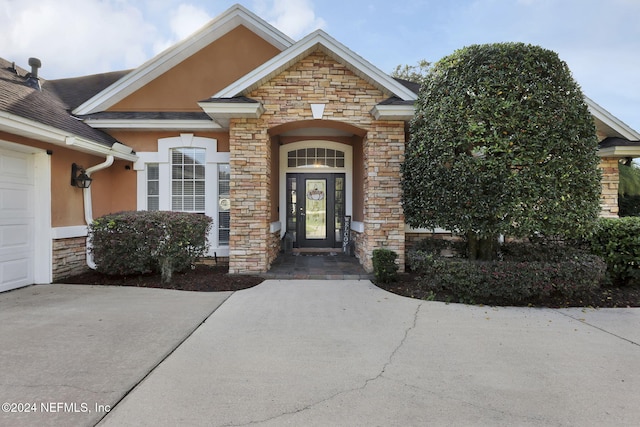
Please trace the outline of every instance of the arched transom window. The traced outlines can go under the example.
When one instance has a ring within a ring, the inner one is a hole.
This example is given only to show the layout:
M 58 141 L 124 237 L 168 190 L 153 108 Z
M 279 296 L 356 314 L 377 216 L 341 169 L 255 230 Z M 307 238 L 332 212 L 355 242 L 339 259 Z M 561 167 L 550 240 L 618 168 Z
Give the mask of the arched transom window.
M 292 168 L 295 167 L 320 168 L 324 167 L 333 168 L 345 168 L 345 153 L 339 150 L 324 148 L 300 148 L 302 149 L 292 150 L 288 152 L 287 157 L 288 167 Z

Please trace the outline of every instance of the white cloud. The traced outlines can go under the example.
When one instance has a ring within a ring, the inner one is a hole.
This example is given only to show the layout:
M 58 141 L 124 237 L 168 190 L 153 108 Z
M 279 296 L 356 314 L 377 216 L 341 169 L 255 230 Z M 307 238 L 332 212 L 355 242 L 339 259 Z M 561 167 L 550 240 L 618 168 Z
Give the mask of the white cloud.
M 157 37 L 157 30 L 144 19 L 141 11 L 126 0 L 85 0 L 81 1 L 65 0 L 41 0 L 37 2 L 1 1 L 3 5 L 0 9 L 0 26 L 3 30 L 3 35 L 0 39 L 0 51 L 3 57 L 22 66 L 26 65 L 28 56 L 39 57 L 44 65 L 41 72 L 44 78 L 68 77 L 134 67 L 146 60 L 149 55 L 145 46 Z
M 190 4 L 180 4 L 175 10 L 170 13 L 171 17 L 169 24 L 171 32 L 171 38 L 163 41 L 156 42 L 154 45 L 154 53 L 158 53 L 171 46 L 177 42 L 186 38 L 195 32 L 212 19 L 205 10 Z
M 326 21 L 315 14 L 312 2 L 308 0 L 256 0 L 254 3 L 256 13 L 284 33 L 295 39 L 302 37 L 317 29 L 323 29 L 326 25 Z

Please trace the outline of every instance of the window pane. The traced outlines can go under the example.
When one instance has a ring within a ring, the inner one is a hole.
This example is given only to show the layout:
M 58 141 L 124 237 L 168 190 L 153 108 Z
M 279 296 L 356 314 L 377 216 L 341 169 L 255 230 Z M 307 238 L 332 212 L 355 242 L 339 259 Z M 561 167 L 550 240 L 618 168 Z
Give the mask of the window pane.
M 200 149 L 196 149 L 195 152 L 194 158 L 196 163 L 200 165 L 204 165 L 205 163 L 205 150 Z
M 219 229 L 219 245 L 222 246 L 228 246 L 229 244 L 229 230 L 225 230 L 221 229 L 220 231 Z
M 172 197 L 172 210 L 177 211 L 182 211 L 182 197 Z
M 179 149 L 176 149 L 172 150 L 171 162 L 174 164 L 184 164 L 183 159 L 182 153 Z
M 220 181 L 221 180 L 227 180 L 227 182 L 230 178 L 230 165 L 226 164 L 221 164 L 220 163 L 218 172 Z
M 221 228 L 229 228 L 230 222 L 230 216 L 229 212 L 220 212 L 219 217 L 219 223 Z
M 193 194 L 199 196 L 204 196 L 205 194 L 205 183 L 200 181 L 195 181 L 194 184 L 194 190 Z
M 289 151 L 287 155 L 287 167 L 307 167 L 311 166 L 316 167 L 338 167 L 343 168 L 345 163 L 344 161 L 345 155 L 343 151 L 321 148 L 308 148 L 304 149 L 301 149 Z
M 194 192 L 194 182 L 192 181 L 185 181 L 182 183 L 183 185 L 182 195 L 187 196 L 196 194 Z
M 157 197 L 148 197 L 147 202 L 147 210 L 150 211 L 158 211 L 159 209 L 159 198 Z
M 228 181 L 220 181 L 219 184 L 219 194 L 228 196 L 229 194 L 230 186 Z
M 172 210 L 196 212 L 204 212 L 205 208 L 205 167 L 204 162 L 206 153 L 204 149 L 196 148 L 181 148 L 172 150 L 171 160 L 172 182 L 171 188 L 172 202 Z
M 156 163 L 150 163 L 146 165 L 147 181 L 147 210 L 151 211 L 155 211 L 159 210 L 159 191 L 160 187 L 159 182 L 159 165 Z
M 205 209 L 205 197 L 203 196 L 195 196 L 194 201 L 195 204 L 194 207 L 196 211 L 204 211 Z
M 196 165 L 195 167 L 195 171 L 194 175 L 195 179 L 200 179 L 204 180 L 205 178 L 205 169 L 204 165 Z
M 230 164 L 218 164 L 218 193 L 219 197 L 218 204 L 218 242 L 219 246 L 229 246 L 230 220 L 230 210 L 231 206 L 229 194 L 230 194 Z
M 150 180 L 158 180 L 159 178 L 159 168 L 158 164 L 147 164 L 147 179 Z
M 155 181 L 149 181 L 148 184 L 148 195 L 159 195 L 159 182 Z

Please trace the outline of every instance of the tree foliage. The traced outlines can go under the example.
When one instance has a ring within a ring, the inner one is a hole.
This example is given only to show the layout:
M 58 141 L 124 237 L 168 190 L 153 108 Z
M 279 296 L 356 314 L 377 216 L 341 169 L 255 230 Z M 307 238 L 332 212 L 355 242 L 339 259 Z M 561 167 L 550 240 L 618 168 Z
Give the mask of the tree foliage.
M 618 191 L 620 195 L 635 196 L 640 195 L 640 168 L 631 162 L 630 164 L 619 164 L 619 186 Z
M 424 79 L 416 106 L 416 113 L 410 125 L 411 134 L 402 168 L 403 204 L 407 221 L 413 227 L 441 227 L 486 240 L 501 234 L 517 237 L 524 237 L 540 233 L 553 236 L 578 237 L 588 233 L 599 214 L 600 176 L 595 125 L 585 103 L 583 95 L 565 63 L 554 52 L 535 46 L 518 43 L 497 43 L 463 48 L 437 62 Z
M 428 60 L 423 59 L 418 61 L 416 65 L 410 65 L 406 64 L 402 65 L 397 65 L 390 75 L 395 78 L 399 78 L 405 80 L 416 83 L 421 83 L 425 77 L 428 72 L 429 68 L 431 64 Z

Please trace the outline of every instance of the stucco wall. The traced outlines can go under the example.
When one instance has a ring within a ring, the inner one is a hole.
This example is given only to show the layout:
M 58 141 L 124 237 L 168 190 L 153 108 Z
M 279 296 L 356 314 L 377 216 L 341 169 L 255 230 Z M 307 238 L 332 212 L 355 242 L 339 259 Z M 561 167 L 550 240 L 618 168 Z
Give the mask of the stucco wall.
M 212 96 L 217 92 L 279 53 L 278 49 L 243 26 L 239 26 L 185 60 L 113 106 L 108 111 L 201 111 L 196 102 Z

